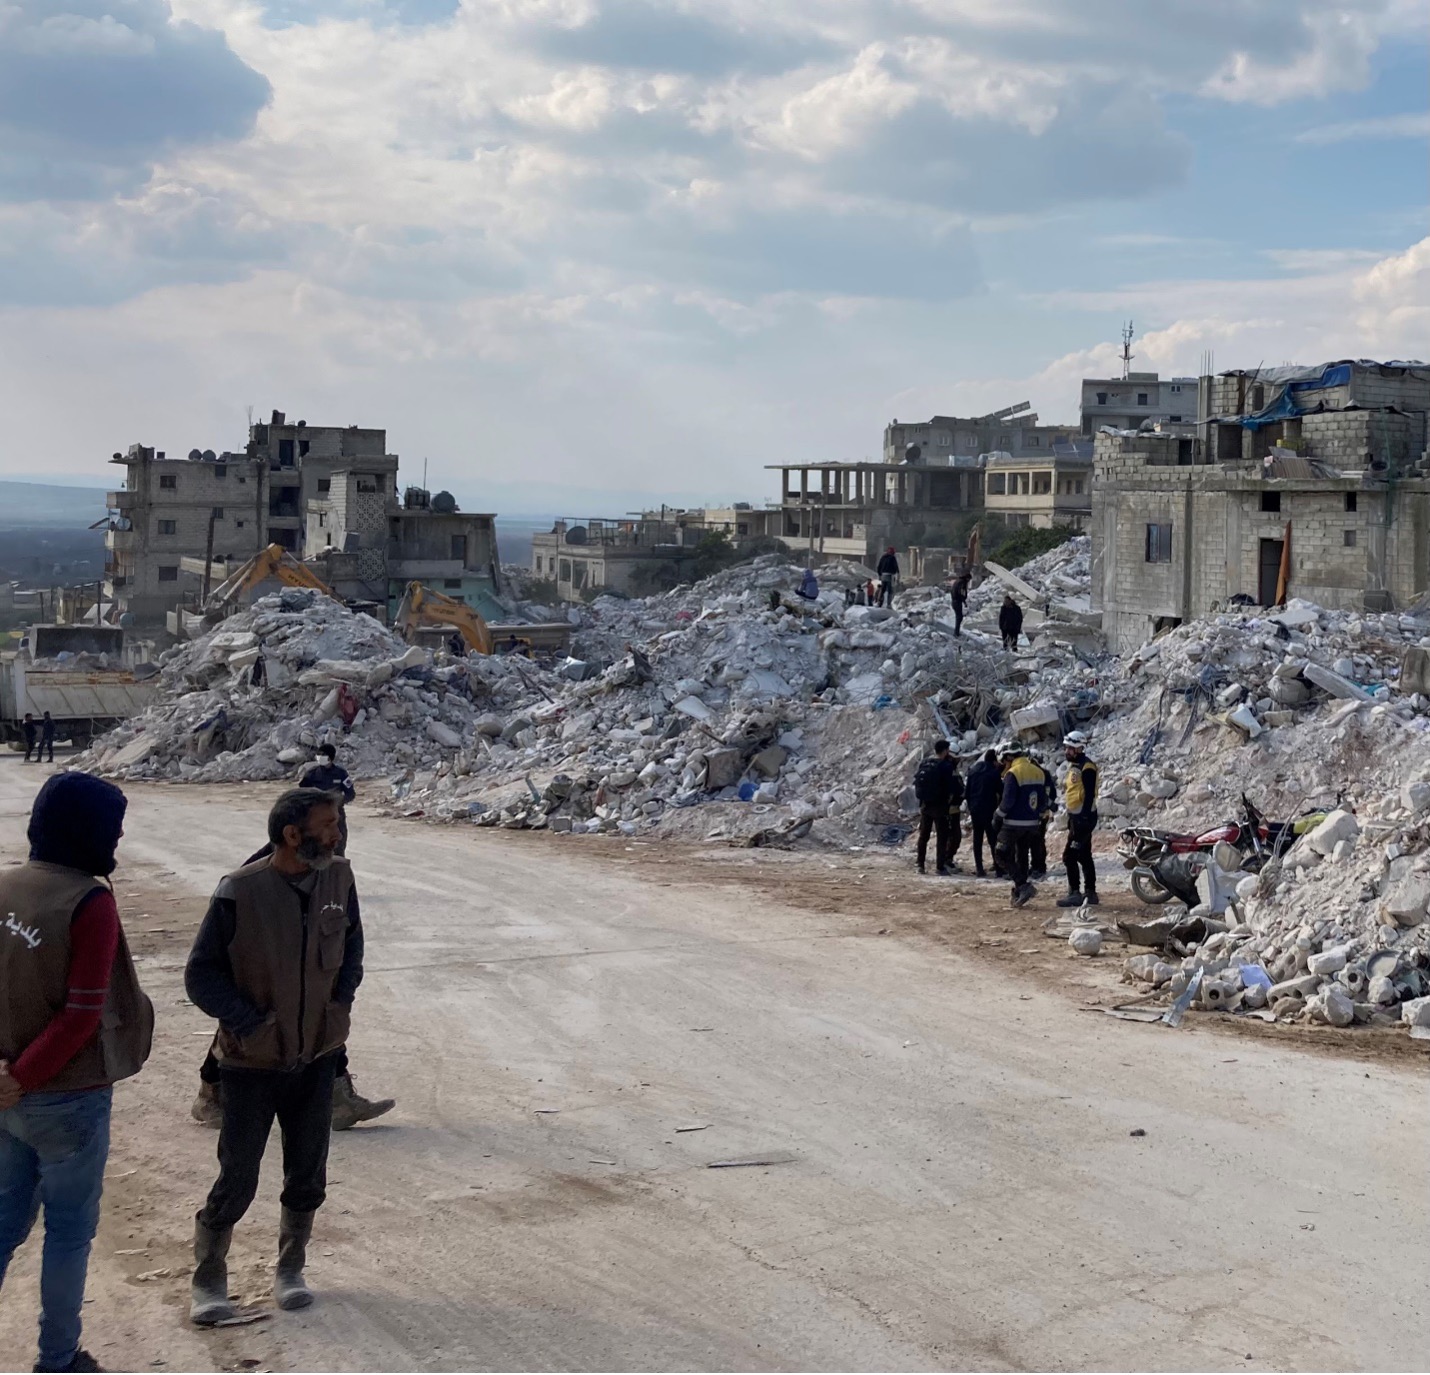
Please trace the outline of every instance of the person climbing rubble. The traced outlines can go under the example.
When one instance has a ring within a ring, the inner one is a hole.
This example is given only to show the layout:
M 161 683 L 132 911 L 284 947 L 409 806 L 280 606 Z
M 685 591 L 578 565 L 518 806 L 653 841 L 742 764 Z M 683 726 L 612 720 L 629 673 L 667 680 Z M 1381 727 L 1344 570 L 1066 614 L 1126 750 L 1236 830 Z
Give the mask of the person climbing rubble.
M 218 1178 L 196 1218 L 190 1320 L 209 1327 L 237 1316 L 228 1294 L 227 1259 L 234 1228 L 255 1199 L 262 1159 L 276 1115 L 281 1130 L 284 1178 L 274 1294 L 280 1309 L 306 1308 L 314 1299 L 304 1279 L 306 1252 L 317 1211 L 324 1204 L 335 1060 L 347 1041 L 352 1005 L 363 974 L 363 933 L 352 869 L 336 853 L 340 837 L 336 805 L 328 793 L 298 788 L 278 797 L 267 820 L 273 855 L 243 867 L 220 881 L 185 966 L 185 989 L 193 1004 L 219 1022 L 219 1057 L 223 1083 Z M 312 936 L 300 944 L 291 935 L 302 925 Z
M 901 572 L 894 545 L 889 545 L 876 566 L 876 572 L 879 582 L 877 606 L 892 608 L 898 579 Z
M 950 600 L 955 619 L 954 635 L 961 638 L 961 629 L 966 611 L 971 582 L 971 573 L 966 570 L 954 578 L 950 586 Z
M 999 612 L 998 623 L 1004 649 L 1010 652 L 1016 652 L 1022 630 L 1024 615 L 1021 607 L 1010 592 L 1005 595 Z
M 942 876 L 950 875 L 950 812 L 956 794 L 961 801 L 963 785 L 950 751 L 950 742 L 944 738 L 934 742 L 932 754 L 921 762 L 914 775 L 913 786 L 920 810 L 920 819 L 916 855 L 917 872 L 925 874 L 928 844 L 931 832 L 935 837 L 936 873 Z
M 1002 772 L 995 750 L 989 749 L 969 771 L 966 782 L 965 799 L 970 821 L 972 850 L 977 877 L 987 877 L 984 862 L 984 847 L 987 842 L 989 865 L 994 863 L 995 836 L 994 819 L 1001 801 L 1002 785 Z
M 1099 904 L 1092 841 L 1098 818 L 1096 807 L 1099 776 L 1098 765 L 1086 756 L 1087 737 L 1083 732 L 1074 730 L 1066 735 L 1063 742 L 1068 766 L 1064 779 L 1065 808 L 1067 812 L 1068 838 L 1063 854 L 1069 888 L 1068 894 L 1058 900 L 1058 907 L 1071 908 Z
M 1009 748 L 1010 762 L 1004 776 L 999 842 L 1002 863 L 1012 877 L 1011 906 L 1023 907 L 1037 895 L 1037 889 L 1029 880 L 1032 848 L 1044 813 L 1049 809 L 1051 788 L 1047 773 L 1030 758 L 1024 746 L 1014 745 Z

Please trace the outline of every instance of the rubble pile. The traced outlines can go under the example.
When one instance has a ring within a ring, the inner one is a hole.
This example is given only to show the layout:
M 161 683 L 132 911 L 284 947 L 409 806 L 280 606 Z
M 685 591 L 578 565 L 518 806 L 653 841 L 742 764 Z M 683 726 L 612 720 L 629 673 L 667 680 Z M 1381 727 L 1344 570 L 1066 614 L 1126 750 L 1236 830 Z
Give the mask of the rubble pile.
M 158 778 L 196 782 L 254 781 L 289 777 L 321 740 L 343 738 L 343 762 L 357 778 L 387 777 L 404 769 L 458 765 L 507 693 L 534 695 L 539 669 L 498 659 L 458 659 L 409 646 L 377 621 L 307 589 L 289 589 L 261 599 L 199 639 L 169 649 L 159 660 L 158 693 L 149 707 L 95 743 L 80 765 L 122 779 Z M 252 682 L 261 654 L 263 682 Z
M 1169 1000 L 1192 994 L 1192 1003 L 1208 1010 L 1255 1012 L 1267 1020 L 1315 1022 L 1335 1026 L 1406 1024 L 1430 1037 L 1430 819 L 1430 781 L 1421 780 L 1366 804 L 1359 816 L 1347 810 L 1335 810 L 1258 876 L 1223 872 L 1212 861 L 1201 884 L 1205 904 L 1141 926 L 1123 922 L 1124 933 L 1135 943 L 1160 943 L 1159 954 L 1139 953 L 1126 960 L 1123 975 L 1130 982 L 1149 985 Z

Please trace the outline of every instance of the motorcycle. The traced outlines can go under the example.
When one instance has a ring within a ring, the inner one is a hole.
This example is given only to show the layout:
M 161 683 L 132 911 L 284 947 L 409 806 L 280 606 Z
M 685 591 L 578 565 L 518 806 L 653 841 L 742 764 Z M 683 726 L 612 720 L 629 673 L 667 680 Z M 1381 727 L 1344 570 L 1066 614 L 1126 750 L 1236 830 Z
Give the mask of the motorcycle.
M 1219 842 L 1241 847 L 1244 826 L 1231 820 L 1221 825 L 1200 833 L 1182 833 L 1147 827 L 1133 827 L 1122 830 L 1119 852 L 1125 867 L 1131 871 L 1131 888 L 1135 896 L 1148 905 L 1159 905 L 1192 895 L 1191 906 L 1196 904 L 1194 879 L 1188 880 L 1188 865 L 1170 865 L 1168 861 L 1196 854 L 1209 854 Z
M 1240 868 L 1258 874 L 1266 864 L 1281 857 L 1295 841 L 1323 822 L 1331 809 L 1314 807 L 1287 821 L 1270 821 L 1242 794 L 1243 821 L 1231 821 L 1201 833 L 1178 833 L 1146 827 L 1126 828 L 1121 834 L 1122 844 L 1119 851 L 1125 867 L 1132 871 L 1131 888 L 1139 900 L 1149 905 L 1162 905 L 1175 899 L 1196 906 L 1195 865 L 1185 862 L 1188 856 L 1210 853 L 1218 843 L 1227 843 L 1241 852 Z M 1339 793 L 1335 806 L 1340 807 L 1344 795 Z

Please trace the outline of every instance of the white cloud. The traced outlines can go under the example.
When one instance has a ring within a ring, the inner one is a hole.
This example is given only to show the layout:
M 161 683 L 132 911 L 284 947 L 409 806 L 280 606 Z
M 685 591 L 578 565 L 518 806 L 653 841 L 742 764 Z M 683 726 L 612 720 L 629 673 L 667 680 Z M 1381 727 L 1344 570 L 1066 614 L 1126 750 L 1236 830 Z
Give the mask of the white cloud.
M 1312 144 L 1329 144 L 1367 140 L 1411 138 L 1416 139 L 1430 138 L 1430 112 L 1401 114 L 1318 126 L 1305 130 L 1296 136 L 1296 142 Z

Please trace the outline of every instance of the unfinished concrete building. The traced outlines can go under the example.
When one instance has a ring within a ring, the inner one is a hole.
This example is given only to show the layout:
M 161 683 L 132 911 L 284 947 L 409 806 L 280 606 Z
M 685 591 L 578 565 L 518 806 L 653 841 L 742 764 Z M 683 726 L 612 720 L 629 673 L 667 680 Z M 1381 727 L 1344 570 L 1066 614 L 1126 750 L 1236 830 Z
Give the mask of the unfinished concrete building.
M 402 507 L 388 514 L 387 591 L 390 612 L 395 612 L 408 583 L 415 580 L 467 604 L 489 621 L 506 621 L 508 614 L 497 599 L 502 587 L 494 514 L 462 512 L 445 492 L 432 496 L 422 488 L 407 489 Z
M 696 541 L 687 542 L 674 522 L 634 518 L 565 518 L 555 521 L 551 531 L 533 534 L 532 572 L 538 577 L 556 581 L 558 595 L 564 600 L 587 600 L 604 593 L 639 597 L 674 584 L 693 555 Z
M 1288 567 L 1285 594 L 1344 609 L 1389 610 L 1406 604 L 1430 587 L 1430 479 L 1425 472 L 1426 414 L 1430 407 L 1430 369 L 1422 364 L 1341 363 L 1255 374 L 1231 372 L 1203 380 L 1211 406 L 1197 441 L 1169 434 L 1097 435 L 1092 498 L 1093 600 L 1114 649 L 1129 653 L 1158 629 L 1203 615 L 1233 598 L 1270 606 L 1277 598 L 1284 563 Z
M 1049 452 L 1054 445 L 1074 437 L 1067 426 L 1042 425 L 1026 401 L 977 418 L 935 416 L 926 422 L 901 422 L 894 418 L 884 430 L 883 461 L 887 464 L 913 463 L 929 466 L 959 466 L 988 453 L 1002 453 L 1020 457 L 1037 457 Z

